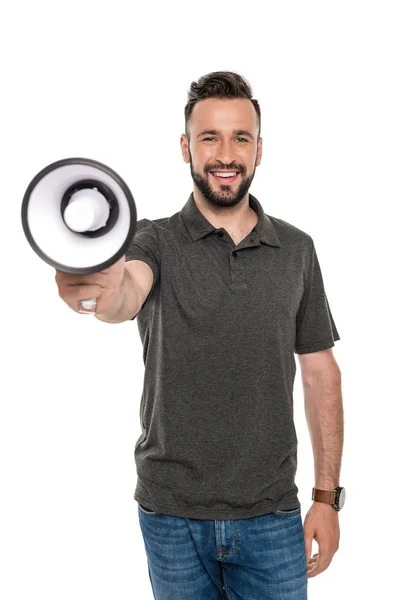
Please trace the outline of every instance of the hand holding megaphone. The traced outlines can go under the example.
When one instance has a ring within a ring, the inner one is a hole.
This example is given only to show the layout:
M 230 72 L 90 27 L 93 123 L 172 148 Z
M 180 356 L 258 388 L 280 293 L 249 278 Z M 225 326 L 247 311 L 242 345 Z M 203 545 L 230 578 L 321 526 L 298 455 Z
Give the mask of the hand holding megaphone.
M 66 304 L 74 311 L 84 314 L 104 313 L 110 310 L 114 307 L 118 309 L 114 304 L 120 300 L 119 294 L 124 274 L 125 266 L 125 256 L 123 255 L 116 263 L 105 269 L 99 272 L 85 275 L 73 275 L 56 269 L 55 279 L 58 287 L 59 295 Z
M 69 158 L 52 163 L 39 172 L 30 183 L 24 195 L 21 214 L 23 228 L 27 239 L 34 251 L 46 262 L 56 269 L 56 280 L 61 298 L 75 311 L 91 314 L 105 312 L 116 298 L 116 291 L 120 286 L 124 271 L 124 255 L 136 230 L 137 214 L 133 197 L 127 185 L 117 173 L 107 166 L 95 160 L 82 158 Z

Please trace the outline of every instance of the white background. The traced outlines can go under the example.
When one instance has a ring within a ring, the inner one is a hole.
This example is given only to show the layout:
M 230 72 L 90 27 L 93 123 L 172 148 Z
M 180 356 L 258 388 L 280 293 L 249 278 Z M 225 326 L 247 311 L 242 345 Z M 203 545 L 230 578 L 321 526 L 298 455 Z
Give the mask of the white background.
M 153 599 L 134 493 L 136 478 L 133 450 L 140 433 L 139 408 L 144 372 L 141 343 L 135 321 L 112 326 L 71 311 L 58 296 L 53 268 L 40 260 L 27 243 L 21 227 L 20 211 L 23 194 L 32 177 L 47 164 L 62 158 L 81 155 L 107 163 L 125 179 L 133 192 L 139 218 L 161 218 L 179 212 L 193 188 L 189 170 L 181 156 L 179 137 L 184 130 L 183 111 L 190 83 L 212 70 L 235 70 L 248 79 L 262 110 L 263 157 L 251 189 L 269 214 L 288 221 L 313 236 L 323 274 L 327 295 L 341 339 L 333 350 L 342 372 L 345 419 L 345 441 L 341 482 L 347 489 L 347 504 L 339 516 L 341 531 L 340 547 L 327 571 L 309 581 L 309 599 L 393 598 L 398 592 L 399 494 L 398 473 L 399 372 L 398 227 L 400 135 L 399 51 L 399 3 L 381 1 L 199 3 L 95 1 L 43 2 L 9 2 L 1 13 L 1 151 L 2 217 L 0 221 L 1 267 L 0 563 L 0 596 L 5 600 Z M 299 443 L 297 483 L 304 517 L 311 503 L 314 470 L 298 369 L 295 387 L 295 420 Z

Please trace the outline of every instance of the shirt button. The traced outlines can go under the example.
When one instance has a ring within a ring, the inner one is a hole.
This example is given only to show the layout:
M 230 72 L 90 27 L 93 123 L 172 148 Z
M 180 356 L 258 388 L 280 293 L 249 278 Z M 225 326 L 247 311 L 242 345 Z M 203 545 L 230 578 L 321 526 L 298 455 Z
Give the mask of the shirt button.
M 220 232 L 219 230 L 218 235 L 220 238 L 224 236 L 224 234 L 221 230 Z
M 235 250 L 233 253 L 234 258 L 235 257 L 237 257 L 237 253 Z

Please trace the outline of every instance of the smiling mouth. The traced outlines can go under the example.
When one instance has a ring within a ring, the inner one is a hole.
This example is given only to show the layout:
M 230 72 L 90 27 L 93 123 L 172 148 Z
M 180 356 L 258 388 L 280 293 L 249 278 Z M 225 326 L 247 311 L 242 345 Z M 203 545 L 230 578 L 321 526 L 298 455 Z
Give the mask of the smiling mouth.
M 241 173 L 234 171 L 225 172 L 223 171 L 209 171 L 209 172 L 214 179 L 221 183 L 230 184 L 236 181 Z

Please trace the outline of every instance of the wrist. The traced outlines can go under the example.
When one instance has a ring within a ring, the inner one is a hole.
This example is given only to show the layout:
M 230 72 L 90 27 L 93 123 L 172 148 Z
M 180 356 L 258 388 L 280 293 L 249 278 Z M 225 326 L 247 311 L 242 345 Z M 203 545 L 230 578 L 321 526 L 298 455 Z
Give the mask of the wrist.
M 319 488 L 312 488 L 312 501 L 319 503 L 326 504 L 331 506 L 338 511 L 342 509 L 344 505 L 346 496 L 345 488 L 340 486 L 336 486 L 333 490 L 326 490 Z

